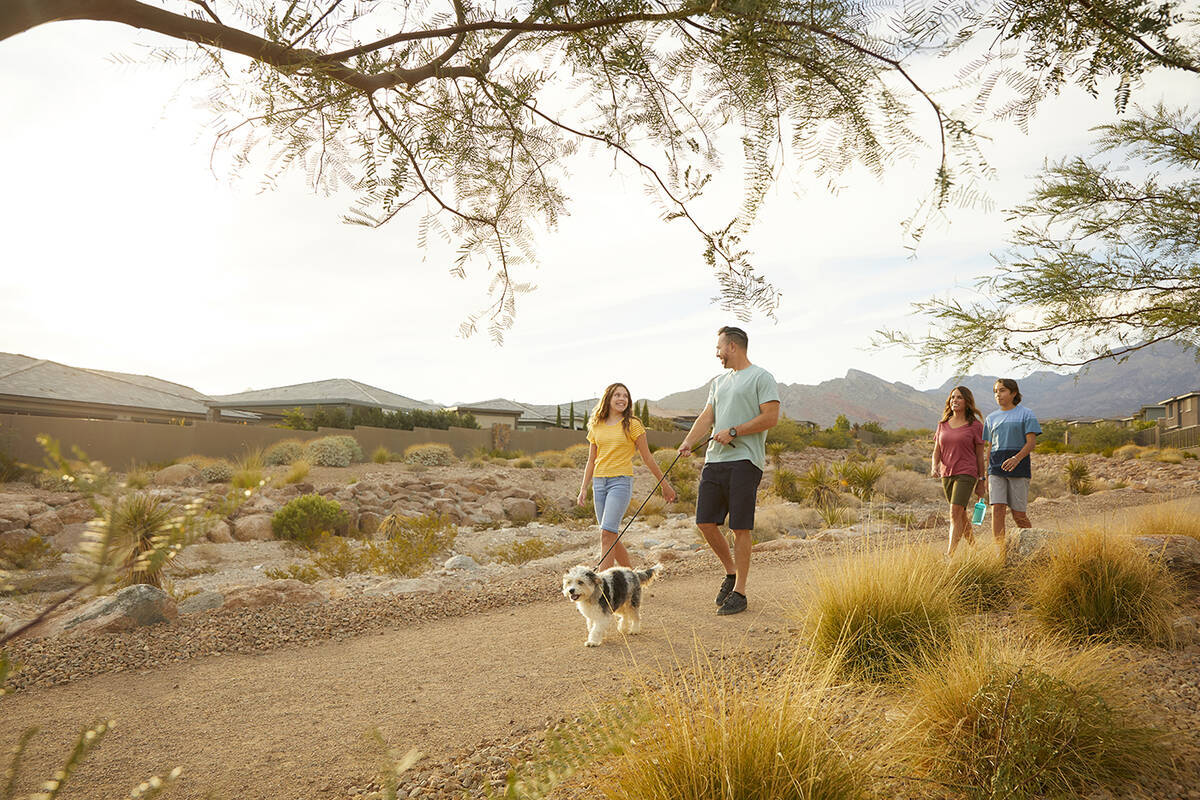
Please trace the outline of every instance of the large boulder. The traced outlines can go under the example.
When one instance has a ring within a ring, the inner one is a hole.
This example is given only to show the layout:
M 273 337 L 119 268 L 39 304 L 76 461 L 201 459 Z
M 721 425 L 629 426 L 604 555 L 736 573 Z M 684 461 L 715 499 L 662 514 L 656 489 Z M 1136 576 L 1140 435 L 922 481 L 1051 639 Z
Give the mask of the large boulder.
M 65 525 L 80 523 L 84 523 L 95 517 L 95 511 L 89 501 L 85 500 L 78 500 L 58 508 L 57 507 L 56 513 L 60 521 Z
M 1168 568 L 1179 570 L 1194 570 L 1200 567 L 1200 541 L 1189 536 L 1177 535 L 1151 535 L 1135 537 L 1133 541 L 1137 545 L 1148 550 L 1151 554 L 1159 557 Z
M 36 531 L 44 539 L 53 537 L 62 531 L 64 526 L 56 512 L 52 510 L 49 510 L 30 518 L 29 527 Z
M 215 520 L 208 528 L 205 533 L 205 537 L 209 542 L 218 543 L 229 543 L 235 540 L 229 524 L 223 520 Z
M 271 522 L 272 514 L 254 514 L 240 518 L 235 521 L 232 536 L 238 541 L 268 541 L 274 538 Z
M 256 585 L 237 588 L 225 591 L 223 609 L 242 608 L 256 608 L 281 604 L 317 604 L 325 602 L 325 597 L 321 592 L 306 584 L 294 579 L 284 579 Z
M 76 635 L 87 633 L 114 633 L 175 620 L 179 614 L 175 601 L 161 589 L 143 584 L 138 584 L 121 590 L 114 595 L 97 598 L 56 626 L 63 634 Z
M 505 517 L 514 522 L 527 522 L 532 520 L 536 517 L 537 511 L 536 503 L 532 500 L 528 499 L 513 497 L 502 499 L 502 505 Z
M 1006 547 L 1009 558 L 1019 561 L 1028 559 L 1041 554 L 1043 550 L 1063 536 L 1063 532 L 1047 529 L 1032 528 L 1022 529 L 1014 529 L 1010 526 L 1006 531 Z
M 200 470 L 189 464 L 176 464 L 157 471 L 152 480 L 153 484 L 159 486 L 199 486 L 204 483 Z

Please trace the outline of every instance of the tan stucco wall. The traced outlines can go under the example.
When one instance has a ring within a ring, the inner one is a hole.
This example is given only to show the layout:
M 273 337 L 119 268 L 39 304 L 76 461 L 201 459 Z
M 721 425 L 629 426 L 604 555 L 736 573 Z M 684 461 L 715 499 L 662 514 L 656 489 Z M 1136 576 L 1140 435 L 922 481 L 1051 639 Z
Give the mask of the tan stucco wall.
M 328 435 L 353 435 L 367 456 L 381 444 L 396 453 L 413 444 L 436 442 L 449 444 L 460 457 L 480 447 L 490 449 L 492 445 L 491 430 L 452 428 L 448 430 L 416 429 L 412 431 L 359 427 L 352 430 L 330 429 L 309 432 L 231 423 L 196 422 L 186 426 L 106 420 L 91 420 L 0 414 L 0 449 L 23 463 L 41 466 L 45 454 L 35 440 L 39 434 L 45 434 L 59 441 L 66 454 L 76 445 L 91 458 L 101 460 L 114 469 L 123 470 L 133 463 L 164 463 L 192 454 L 229 458 L 237 456 L 252 448 L 265 448 L 278 441 L 290 438 L 306 440 Z M 530 454 L 545 450 L 557 450 L 586 441 L 585 432 L 560 429 L 512 431 L 509 447 Z M 682 440 L 683 432 L 648 431 L 648 442 L 661 447 L 674 447 Z

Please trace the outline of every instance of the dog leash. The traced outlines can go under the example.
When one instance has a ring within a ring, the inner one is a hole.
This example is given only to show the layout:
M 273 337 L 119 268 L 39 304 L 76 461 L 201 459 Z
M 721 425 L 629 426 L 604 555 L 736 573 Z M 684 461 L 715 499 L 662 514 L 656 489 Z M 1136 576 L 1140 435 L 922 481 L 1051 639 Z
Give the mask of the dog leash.
M 663 472 L 662 476 L 625 525 L 612 544 L 602 555 L 596 566 L 598 568 L 627 531 L 645 505 L 658 489 L 669 473 L 678 461 L 682 453 L 677 452 L 675 458 Z M 713 437 L 711 436 L 689 449 L 693 452 L 711 441 Z M 736 439 L 731 444 L 736 445 Z

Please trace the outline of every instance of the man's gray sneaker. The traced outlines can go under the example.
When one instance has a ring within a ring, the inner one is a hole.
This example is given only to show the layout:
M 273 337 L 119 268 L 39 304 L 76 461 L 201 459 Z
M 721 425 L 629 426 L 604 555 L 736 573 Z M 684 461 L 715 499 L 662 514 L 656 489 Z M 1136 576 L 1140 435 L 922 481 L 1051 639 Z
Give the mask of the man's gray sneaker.
M 736 575 L 726 575 L 720 587 L 720 589 L 716 597 L 716 605 L 721 606 L 732 591 L 736 582 Z
M 717 611 L 717 615 L 729 615 L 744 612 L 747 608 L 747 601 L 746 596 L 733 590 L 727 597 L 725 601 Z

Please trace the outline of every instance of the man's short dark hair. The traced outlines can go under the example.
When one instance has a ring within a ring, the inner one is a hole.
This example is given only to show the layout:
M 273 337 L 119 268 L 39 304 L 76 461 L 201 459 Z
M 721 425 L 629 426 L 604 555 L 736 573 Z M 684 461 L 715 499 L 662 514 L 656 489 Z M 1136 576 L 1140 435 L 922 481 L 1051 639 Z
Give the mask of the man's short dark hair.
M 732 341 L 744 350 L 748 349 L 748 336 L 745 331 L 740 328 L 731 326 L 723 326 L 718 332 L 719 335 L 725 336 L 728 341 Z

